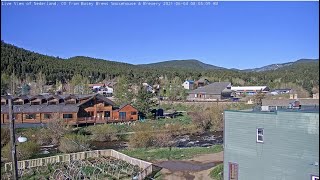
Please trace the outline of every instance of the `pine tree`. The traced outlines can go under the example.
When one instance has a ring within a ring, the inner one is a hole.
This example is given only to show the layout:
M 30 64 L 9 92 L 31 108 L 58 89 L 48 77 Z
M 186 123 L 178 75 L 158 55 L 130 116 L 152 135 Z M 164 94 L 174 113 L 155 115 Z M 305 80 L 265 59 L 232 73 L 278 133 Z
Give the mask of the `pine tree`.
M 254 103 L 258 106 L 262 106 L 262 98 L 263 100 L 265 96 L 265 92 L 264 94 L 261 90 L 256 94 L 254 96 Z
M 124 76 L 122 76 L 117 79 L 117 83 L 114 89 L 114 95 L 116 99 L 116 102 L 120 105 L 126 103 L 131 103 L 133 99 L 133 90 L 132 90 L 128 81 L 126 77 Z
M 141 86 L 136 97 L 136 99 L 134 105 L 137 109 L 149 118 L 151 116 L 150 111 L 157 106 L 156 102 L 157 100 L 153 97 L 155 97 L 153 93 L 148 91 L 146 87 Z

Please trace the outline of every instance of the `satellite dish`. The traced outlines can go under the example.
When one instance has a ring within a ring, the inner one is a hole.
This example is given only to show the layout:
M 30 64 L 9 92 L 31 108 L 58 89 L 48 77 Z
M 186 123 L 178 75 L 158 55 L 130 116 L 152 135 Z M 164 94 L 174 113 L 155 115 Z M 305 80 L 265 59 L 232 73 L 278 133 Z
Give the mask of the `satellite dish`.
M 18 142 L 22 143 L 27 141 L 27 138 L 25 137 L 20 136 L 19 138 L 18 136 Z

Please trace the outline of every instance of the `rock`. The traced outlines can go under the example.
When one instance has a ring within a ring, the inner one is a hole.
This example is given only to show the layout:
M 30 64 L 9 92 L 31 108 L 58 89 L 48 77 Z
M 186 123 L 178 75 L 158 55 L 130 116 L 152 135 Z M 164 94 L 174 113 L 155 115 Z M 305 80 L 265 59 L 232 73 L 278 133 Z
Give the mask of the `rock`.
M 46 150 L 45 150 L 40 153 L 42 154 L 49 154 L 50 152 Z
M 204 143 L 206 144 L 202 144 L 201 147 L 208 147 L 213 145 L 209 143 Z

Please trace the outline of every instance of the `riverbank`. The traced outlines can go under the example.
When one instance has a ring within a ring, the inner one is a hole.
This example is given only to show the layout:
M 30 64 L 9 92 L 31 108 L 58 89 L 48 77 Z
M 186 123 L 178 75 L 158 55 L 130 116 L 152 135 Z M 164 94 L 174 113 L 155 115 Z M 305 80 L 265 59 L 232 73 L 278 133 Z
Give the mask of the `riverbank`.
M 223 151 L 223 149 L 222 145 L 212 145 L 214 146 L 204 147 L 199 147 L 179 148 L 175 147 L 171 148 L 171 149 L 167 147 L 165 148 L 146 148 L 148 149 L 143 148 L 129 149 L 121 150 L 120 152 L 132 157 L 144 160 L 151 162 L 156 162 L 168 160 L 177 160 L 190 159 L 194 157 L 199 155 L 206 154 L 217 153 Z

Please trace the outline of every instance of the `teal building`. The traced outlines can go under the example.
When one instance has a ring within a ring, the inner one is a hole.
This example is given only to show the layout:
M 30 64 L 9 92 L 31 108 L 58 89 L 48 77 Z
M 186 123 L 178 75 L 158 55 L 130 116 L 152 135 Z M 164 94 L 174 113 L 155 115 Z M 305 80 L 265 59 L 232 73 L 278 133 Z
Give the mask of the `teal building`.
M 319 107 L 310 110 L 297 109 L 285 110 L 273 112 L 249 111 L 224 111 L 224 180 L 319 180 Z

